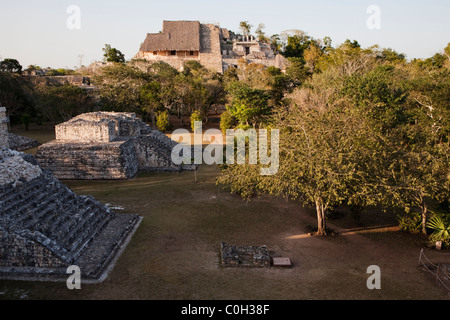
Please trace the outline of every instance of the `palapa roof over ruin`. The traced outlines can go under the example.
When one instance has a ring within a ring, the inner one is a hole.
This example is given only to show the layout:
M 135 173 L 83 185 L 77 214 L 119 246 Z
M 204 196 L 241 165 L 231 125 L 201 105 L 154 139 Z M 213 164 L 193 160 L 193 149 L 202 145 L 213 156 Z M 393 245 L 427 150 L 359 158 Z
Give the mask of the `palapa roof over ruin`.
M 148 33 L 146 38 L 139 51 L 163 51 L 167 50 L 170 51 L 174 50 L 181 51 L 200 51 L 200 21 L 163 21 L 163 29 L 162 33 Z

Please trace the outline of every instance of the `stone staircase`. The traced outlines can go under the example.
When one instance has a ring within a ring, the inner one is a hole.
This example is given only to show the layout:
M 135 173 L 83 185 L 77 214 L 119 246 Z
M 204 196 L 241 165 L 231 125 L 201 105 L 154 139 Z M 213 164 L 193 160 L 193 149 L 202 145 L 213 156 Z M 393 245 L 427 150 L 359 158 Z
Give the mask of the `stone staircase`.
M 128 236 L 140 221 L 138 215 L 122 214 L 116 213 L 90 196 L 79 196 L 57 180 L 48 172 L 44 172 L 41 176 L 16 188 L 12 184 L 0 186 L 0 278 L 29 277 L 33 278 L 40 277 L 67 277 L 65 272 L 68 265 L 79 265 L 85 278 L 98 279 L 119 250 Z
M 28 238 L 38 242 L 51 251 L 65 263 L 71 264 L 79 257 L 83 250 L 101 231 L 104 227 L 115 216 L 112 211 L 97 201 L 90 197 L 76 195 L 69 189 L 47 174 L 40 177 L 20 189 L 10 187 L 0 189 L 0 216 L 3 228 L 12 232 L 20 232 Z

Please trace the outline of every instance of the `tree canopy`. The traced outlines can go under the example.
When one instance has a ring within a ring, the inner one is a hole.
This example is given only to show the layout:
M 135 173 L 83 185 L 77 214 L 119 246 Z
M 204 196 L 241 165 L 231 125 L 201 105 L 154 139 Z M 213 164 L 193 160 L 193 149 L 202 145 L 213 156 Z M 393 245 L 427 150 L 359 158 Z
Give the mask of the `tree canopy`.
M 111 47 L 111 45 L 109 44 L 105 44 L 104 48 L 102 49 L 104 53 L 104 57 L 105 61 L 110 62 L 120 63 L 124 63 L 125 61 L 125 57 L 123 53 L 119 50 L 115 48 Z

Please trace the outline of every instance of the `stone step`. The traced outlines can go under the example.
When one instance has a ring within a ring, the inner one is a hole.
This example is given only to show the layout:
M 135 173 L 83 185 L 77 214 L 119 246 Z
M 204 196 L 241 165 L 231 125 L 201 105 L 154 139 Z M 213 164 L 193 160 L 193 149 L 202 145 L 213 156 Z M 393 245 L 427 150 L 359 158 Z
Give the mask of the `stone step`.
M 66 236 L 66 241 L 64 244 L 66 248 L 66 245 L 69 251 L 74 252 L 90 240 L 101 230 L 103 225 L 109 221 L 112 215 L 107 214 L 99 208 L 92 208 L 92 210 L 87 217 L 86 217 Z
M 59 212 L 57 212 L 57 214 L 46 217 L 46 219 L 43 219 L 42 223 L 46 224 L 48 227 L 49 231 L 56 227 L 60 225 L 60 221 L 62 221 L 65 217 L 63 213 L 72 211 L 76 206 L 77 201 L 75 197 L 72 195 L 68 195 L 65 201 L 63 202 Z
M 56 205 L 58 209 L 62 209 L 62 205 L 72 197 L 74 196 L 63 188 L 52 189 L 51 197 L 45 192 L 38 195 L 31 201 L 27 204 L 23 206 L 18 210 L 11 217 L 14 219 L 20 219 L 24 215 L 28 215 L 34 217 L 34 219 L 44 219 L 42 212 L 44 208 L 49 206 Z M 38 214 L 36 217 L 36 212 Z M 49 219 L 48 217 L 45 219 Z
M 112 217 L 110 216 L 105 216 L 97 213 L 93 221 L 86 221 L 82 228 L 83 232 L 81 236 L 74 240 L 71 247 L 70 246 L 70 251 L 73 252 L 74 256 L 77 257 L 81 254 L 82 250 L 98 235 L 110 221 Z
M 13 211 L 20 207 L 25 203 L 29 201 L 36 193 L 40 193 L 44 188 L 44 184 L 38 183 L 32 183 L 21 189 L 17 189 L 11 188 L 12 192 L 8 193 L 8 195 L 1 197 L 0 201 L 4 202 L 3 203 L 3 208 L 6 212 Z

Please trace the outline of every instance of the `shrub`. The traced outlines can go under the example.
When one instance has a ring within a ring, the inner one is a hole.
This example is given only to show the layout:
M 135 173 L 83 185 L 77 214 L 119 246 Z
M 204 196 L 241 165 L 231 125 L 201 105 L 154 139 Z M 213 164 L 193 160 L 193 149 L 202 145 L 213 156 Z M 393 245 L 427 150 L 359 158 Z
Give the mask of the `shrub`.
M 170 129 L 169 116 L 168 111 L 158 112 L 157 117 L 156 124 L 159 130 L 163 132 L 168 130 Z
M 449 245 L 450 243 L 450 219 L 443 217 L 439 216 L 435 216 L 428 221 L 427 226 L 429 228 L 435 231 L 430 235 L 430 240 L 435 241 L 442 241 L 445 245 Z
M 223 113 L 222 114 L 220 118 L 220 128 L 224 135 L 225 133 L 226 135 L 226 130 L 232 128 L 235 122 L 233 117 L 230 111 L 229 112 L 228 110 Z
M 421 232 L 420 231 L 422 227 L 422 220 L 421 213 L 419 212 L 412 212 L 410 213 L 404 213 L 403 215 L 399 215 L 397 218 L 399 225 L 400 230 L 415 233 Z
M 195 131 L 195 122 L 198 121 L 202 121 L 202 117 L 199 111 L 195 111 L 191 114 L 190 119 L 192 131 Z

